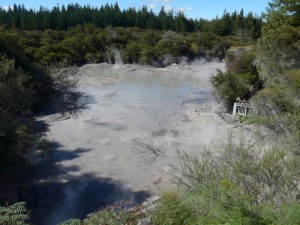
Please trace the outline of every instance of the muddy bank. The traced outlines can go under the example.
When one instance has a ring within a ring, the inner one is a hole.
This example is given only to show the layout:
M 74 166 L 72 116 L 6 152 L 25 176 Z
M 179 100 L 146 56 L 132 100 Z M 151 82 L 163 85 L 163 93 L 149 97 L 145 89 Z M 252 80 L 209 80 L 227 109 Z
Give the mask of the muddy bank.
M 33 217 L 41 224 L 55 224 L 70 218 L 81 218 L 98 208 L 116 201 L 125 200 L 140 202 L 150 195 L 172 187 L 169 181 L 170 164 L 176 163 L 178 151 L 198 152 L 202 150 L 202 146 L 226 141 L 229 130 L 235 128 L 223 120 L 219 115 L 220 109 L 213 95 L 209 80 L 210 76 L 215 73 L 217 69 L 225 70 L 224 63 L 210 63 L 199 62 L 189 65 L 172 65 L 166 68 L 157 68 L 135 65 L 90 64 L 80 68 L 80 89 L 86 96 L 80 100 L 87 104 L 87 109 L 77 118 L 54 121 L 52 117 L 39 118 L 49 124 L 48 136 L 56 141 L 56 148 L 52 156 L 52 160 L 57 166 L 53 180 L 48 184 L 45 192 L 37 201 Z M 164 157 L 155 158 L 141 150 L 140 142 L 149 144 L 159 148 L 163 153 Z

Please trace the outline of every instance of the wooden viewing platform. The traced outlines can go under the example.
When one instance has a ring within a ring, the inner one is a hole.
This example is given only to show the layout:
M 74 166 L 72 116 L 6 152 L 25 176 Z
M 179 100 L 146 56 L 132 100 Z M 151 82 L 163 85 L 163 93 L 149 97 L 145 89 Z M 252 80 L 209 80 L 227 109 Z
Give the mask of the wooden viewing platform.
M 233 108 L 233 116 L 238 115 L 242 115 L 246 116 L 251 114 L 252 113 L 252 109 L 247 103 L 243 103 L 235 102 Z

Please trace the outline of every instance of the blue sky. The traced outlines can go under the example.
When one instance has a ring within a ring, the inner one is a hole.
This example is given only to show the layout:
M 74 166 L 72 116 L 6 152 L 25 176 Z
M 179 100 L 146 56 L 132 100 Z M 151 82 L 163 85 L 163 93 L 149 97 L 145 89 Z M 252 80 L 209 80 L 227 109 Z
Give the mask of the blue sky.
M 201 18 L 210 19 L 214 18 L 218 15 L 221 16 L 226 8 L 226 12 L 232 12 L 235 10 L 239 11 L 243 8 L 245 13 L 248 13 L 250 11 L 259 15 L 264 12 L 270 0 L 256 0 L 252 1 L 248 0 L 121 0 L 92 0 L 88 1 L 82 0 L 28 0 L 0 0 L 0 5 L 2 8 L 6 8 L 10 5 L 17 4 L 24 4 L 26 8 L 38 9 L 40 5 L 48 7 L 49 9 L 58 4 L 61 5 L 63 4 L 66 5 L 70 3 L 78 3 L 82 5 L 88 4 L 92 6 L 100 6 L 107 3 L 112 4 L 118 2 L 121 9 L 132 7 L 139 8 L 145 5 L 150 9 L 151 7 L 156 13 L 163 6 L 168 10 L 172 9 L 174 11 L 183 11 L 187 17 L 192 18 Z

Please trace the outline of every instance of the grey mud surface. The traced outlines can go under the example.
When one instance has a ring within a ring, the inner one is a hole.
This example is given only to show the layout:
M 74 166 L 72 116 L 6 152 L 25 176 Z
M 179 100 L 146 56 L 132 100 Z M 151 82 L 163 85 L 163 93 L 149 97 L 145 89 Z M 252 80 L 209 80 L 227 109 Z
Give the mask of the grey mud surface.
M 216 73 L 216 69 L 225 70 L 225 63 L 209 63 L 199 62 L 188 65 L 172 65 L 166 68 L 157 68 L 135 65 L 89 64 L 80 68 L 79 89 L 86 95 L 81 100 L 87 104 L 87 108 L 76 118 L 61 120 L 55 120 L 49 116 L 40 119 L 49 123 L 48 137 L 54 140 L 57 145 L 51 160 L 58 166 L 53 181 L 45 187 L 45 192 L 37 201 L 33 215 L 38 224 L 50 225 L 58 223 L 70 218 L 81 218 L 103 206 L 122 200 L 141 202 L 150 195 L 157 194 L 164 190 L 172 188 L 169 179 L 170 165 L 176 164 L 178 151 L 197 152 L 201 151 L 203 146 L 224 141 L 227 137 L 230 126 L 222 120 L 218 114 L 218 105 L 213 96 L 209 80 L 210 76 Z M 161 149 L 165 157 L 156 158 L 144 152 L 136 142 L 147 143 Z

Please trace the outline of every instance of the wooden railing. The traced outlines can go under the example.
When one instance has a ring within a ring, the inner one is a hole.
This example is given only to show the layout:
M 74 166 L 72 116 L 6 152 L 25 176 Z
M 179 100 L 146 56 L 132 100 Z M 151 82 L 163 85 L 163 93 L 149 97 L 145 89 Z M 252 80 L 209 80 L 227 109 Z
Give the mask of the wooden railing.
M 238 115 L 242 115 L 246 116 L 251 114 L 252 112 L 252 108 L 250 107 L 249 106 L 247 103 L 241 103 L 235 102 L 233 108 L 233 116 Z

